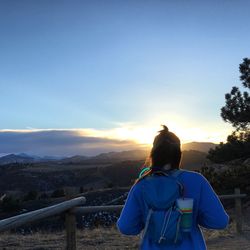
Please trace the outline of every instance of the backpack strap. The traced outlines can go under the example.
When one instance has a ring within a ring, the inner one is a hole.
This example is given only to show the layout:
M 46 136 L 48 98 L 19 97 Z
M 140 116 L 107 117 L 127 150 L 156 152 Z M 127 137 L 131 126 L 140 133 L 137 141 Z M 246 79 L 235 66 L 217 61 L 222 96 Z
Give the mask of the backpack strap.
M 184 171 L 179 169 L 172 170 L 168 171 L 165 171 L 161 169 L 158 170 L 158 169 L 151 174 L 156 175 L 154 174 L 162 175 L 167 177 L 171 177 L 174 178 L 178 185 L 179 185 L 179 189 L 181 197 L 184 197 L 184 192 L 185 190 L 183 185 L 179 180 L 180 175 L 184 173 Z
M 144 229 L 141 235 L 140 246 L 141 248 L 142 246 L 142 244 L 146 234 L 149 224 L 151 216 L 153 212 L 153 210 L 154 209 L 150 208 L 147 216 Z
M 153 174 L 159 174 L 167 176 L 171 176 L 175 178 L 175 179 L 179 179 L 178 178 L 182 173 L 184 173 L 184 171 L 179 169 L 170 170 L 166 170 L 158 168 L 155 168 L 157 169 L 153 171 Z M 147 169 L 149 169 L 148 167 Z
M 161 234 L 158 242 L 159 244 L 166 238 L 164 237 L 169 223 L 169 222 L 172 212 L 173 208 L 172 205 L 165 213 L 163 225 L 161 230 Z
M 171 171 L 171 174 L 169 175 L 175 179 L 179 186 L 179 190 L 181 195 L 181 197 L 185 197 L 184 196 L 185 189 L 184 186 L 180 181 L 179 179 L 180 175 L 184 173 L 184 171 L 179 169 L 180 170 L 175 170 Z

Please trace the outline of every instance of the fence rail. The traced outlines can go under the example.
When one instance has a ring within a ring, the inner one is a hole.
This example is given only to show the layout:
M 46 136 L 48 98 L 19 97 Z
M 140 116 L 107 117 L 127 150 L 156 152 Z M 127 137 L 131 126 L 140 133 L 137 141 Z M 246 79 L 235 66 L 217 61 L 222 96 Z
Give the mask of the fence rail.
M 85 214 L 90 212 L 107 211 L 122 211 L 123 205 L 94 206 L 82 206 L 86 201 L 85 197 L 78 197 L 60 203 L 52 206 L 29 212 L 2 220 L 0 222 L 0 232 L 6 230 L 14 228 L 32 222 L 48 217 L 60 214 L 65 213 L 66 240 L 66 250 L 76 250 L 76 214 Z M 242 212 L 242 204 L 241 199 L 246 197 L 246 194 L 241 194 L 239 188 L 236 188 L 234 194 L 226 195 L 220 195 L 219 198 L 222 199 L 235 199 L 235 211 L 236 229 L 238 233 L 242 233 L 242 223 L 243 219 Z M 67 197 L 70 198 L 70 196 Z
M 80 205 L 84 204 L 86 200 L 84 197 L 78 197 L 80 198 L 76 198 L 66 201 L 65 201 L 56 205 L 51 206 L 37 210 L 29 212 L 19 215 L 12 217 L 6 219 L 0 220 L 0 231 L 2 231 L 18 227 L 19 226 L 42 219 L 48 217 L 63 213 L 70 209 Z

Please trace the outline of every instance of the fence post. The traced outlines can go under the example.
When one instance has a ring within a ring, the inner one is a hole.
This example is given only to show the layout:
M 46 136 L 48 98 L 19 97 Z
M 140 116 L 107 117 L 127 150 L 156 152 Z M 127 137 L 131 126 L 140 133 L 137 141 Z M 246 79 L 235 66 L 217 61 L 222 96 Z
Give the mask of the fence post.
M 66 236 L 66 249 L 69 250 L 76 250 L 76 217 L 74 213 L 73 214 L 70 210 L 66 212 L 65 217 Z M 66 188 L 65 191 L 66 199 L 70 199 L 73 198 L 74 193 L 70 188 Z
M 242 232 L 242 209 L 241 198 L 235 198 L 235 210 L 236 218 L 235 216 L 236 220 L 236 229 L 237 233 L 241 234 Z M 234 190 L 236 195 L 240 194 L 240 190 L 239 188 L 235 188 L 235 190 Z

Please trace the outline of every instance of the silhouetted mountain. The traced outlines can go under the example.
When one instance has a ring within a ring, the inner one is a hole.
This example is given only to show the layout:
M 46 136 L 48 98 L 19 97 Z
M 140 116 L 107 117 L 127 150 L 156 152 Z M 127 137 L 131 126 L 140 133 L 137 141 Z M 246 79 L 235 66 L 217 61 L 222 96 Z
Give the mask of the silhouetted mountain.
M 182 153 L 181 168 L 183 168 L 189 170 L 198 170 L 202 168 L 207 161 L 206 157 L 207 155 L 206 153 L 194 150 L 189 150 L 187 151 L 183 151 Z
M 52 161 L 61 160 L 65 158 L 66 157 L 54 156 L 44 156 L 39 158 L 45 161 Z
M 29 155 L 25 153 L 22 153 L 18 154 L 10 154 L 0 157 L 0 165 L 4 165 L 14 163 L 34 163 L 52 161 L 56 161 L 62 159 L 62 157 L 48 156 L 41 157 L 33 155 Z
M 146 159 L 150 152 L 150 150 L 128 150 L 130 151 L 115 152 L 103 153 L 98 155 L 94 157 L 89 158 L 89 159 L 94 160 L 139 160 Z M 206 154 L 203 154 L 208 152 L 210 148 L 215 148 L 216 144 L 208 142 L 190 142 L 192 143 L 187 143 L 182 145 L 182 151 L 197 151 L 195 152 L 191 152 L 194 157 L 194 153 L 195 155 L 204 158 Z
M 132 160 L 141 160 L 146 158 L 149 152 L 145 150 L 128 150 L 130 151 L 115 152 L 103 153 L 91 158 L 93 160 L 105 160 L 103 161 L 110 160 L 117 160 L 121 161 Z
M 215 148 L 215 147 L 217 144 L 209 142 L 192 142 L 188 143 L 182 144 L 182 149 L 183 151 L 188 150 L 186 151 L 190 150 L 194 150 L 207 153 L 208 152 L 210 148 Z
M 130 150 L 128 151 L 116 152 L 102 153 L 98 155 L 93 157 L 89 157 L 80 155 L 76 155 L 71 157 L 66 158 L 53 156 L 46 156 L 42 157 L 33 155 L 29 155 L 25 153 L 15 154 L 11 154 L 0 157 L 0 165 L 3 165 L 13 163 L 33 163 L 42 162 L 53 161 L 57 162 L 61 164 L 84 164 L 88 163 L 92 164 L 97 163 L 110 163 L 122 161 L 133 160 L 145 160 L 151 151 L 147 150 Z M 208 142 L 193 142 L 187 143 L 182 145 L 183 152 L 191 150 L 198 151 L 205 153 L 207 153 L 210 148 L 215 148 L 216 144 Z M 193 152 L 193 157 L 204 158 L 204 155 L 196 153 L 195 157 Z
M 32 156 L 25 153 L 21 153 L 17 154 L 14 154 L 21 157 L 35 158 L 36 157 L 32 155 Z M 40 158 L 40 157 L 39 156 L 39 158 Z
M 78 155 L 76 155 L 74 156 L 65 158 L 61 160 L 60 159 L 60 163 L 67 164 L 78 164 L 90 158 L 90 157 Z
M 77 156 L 58 161 L 34 162 L 33 163 L 32 158 L 18 157 L 15 155 L 10 155 L 4 158 L 6 163 L 8 158 L 12 159 L 12 163 L 0 167 L 0 191 L 17 190 L 24 192 L 28 192 L 30 190 L 37 190 L 40 192 L 44 192 L 47 190 L 53 190 L 62 188 L 66 186 L 79 187 L 84 187 L 84 189 L 94 188 L 92 189 L 115 186 L 130 186 L 138 176 L 148 154 L 146 151 L 140 150 L 133 151 L 115 152 L 105 154 L 101 154 L 95 157 L 90 158 L 81 156 Z M 206 161 L 206 153 L 192 150 L 188 151 L 183 151 L 183 155 L 181 165 L 182 168 L 192 170 L 198 170 L 203 167 Z M 27 161 L 31 161 L 31 164 L 25 165 L 22 163 Z
M 14 163 L 31 163 L 35 162 L 35 159 L 27 155 L 21 155 L 9 154 L 7 155 L 6 155 L 0 158 L 0 165 L 2 165 Z

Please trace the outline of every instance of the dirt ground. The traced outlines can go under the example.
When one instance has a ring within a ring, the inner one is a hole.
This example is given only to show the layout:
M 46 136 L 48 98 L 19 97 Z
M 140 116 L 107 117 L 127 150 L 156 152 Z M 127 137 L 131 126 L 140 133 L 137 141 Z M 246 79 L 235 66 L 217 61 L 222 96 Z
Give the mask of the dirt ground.
M 92 230 L 77 230 L 77 249 L 80 250 L 119 250 L 127 249 L 132 250 L 138 249 L 139 237 L 129 237 L 123 236 L 114 228 L 109 229 L 99 228 Z M 50 250 L 65 249 L 65 245 L 66 241 L 64 232 L 60 232 L 52 233 L 42 232 L 26 235 L 9 233 L 5 232 L 5 233 L 0 234 L 0 250 Z M 250 250 L 250 226 L 248 226 L 248 222 L 245 222 L 243 229 L 243 234 L 239 235 L 235 233 L 235 225 L 231 224 L 228 229 L 220 231 L 208 230 L 204 230 L 204 235 L 206 239 L 208 250 L 230 250 L 228 249 L 237 250 Z
M 92 230 L 88 229 L 81 230 L 77 230 L 77 250 L 134 250 L 139 249 L 139 236 L 124 236 L 119 233 L 116 227 L 108 228 L 99 227 Z M 236 225 L 234 220 L 233 211 L 228 211 L 232 220 L 226 230 L 211 230 L 203 229 L 203 234 L 206 240 L 207 248 L 209 250 L 250 250 L 250 201 L 244 208 L 242 234 L 236 233 Z M 66 249 L 66 240 L 65 231 L 55 232 L 51 233 L 43 231 L 25 235 L 7 232 L 0 233 L 0 250 L 55 250 Z

